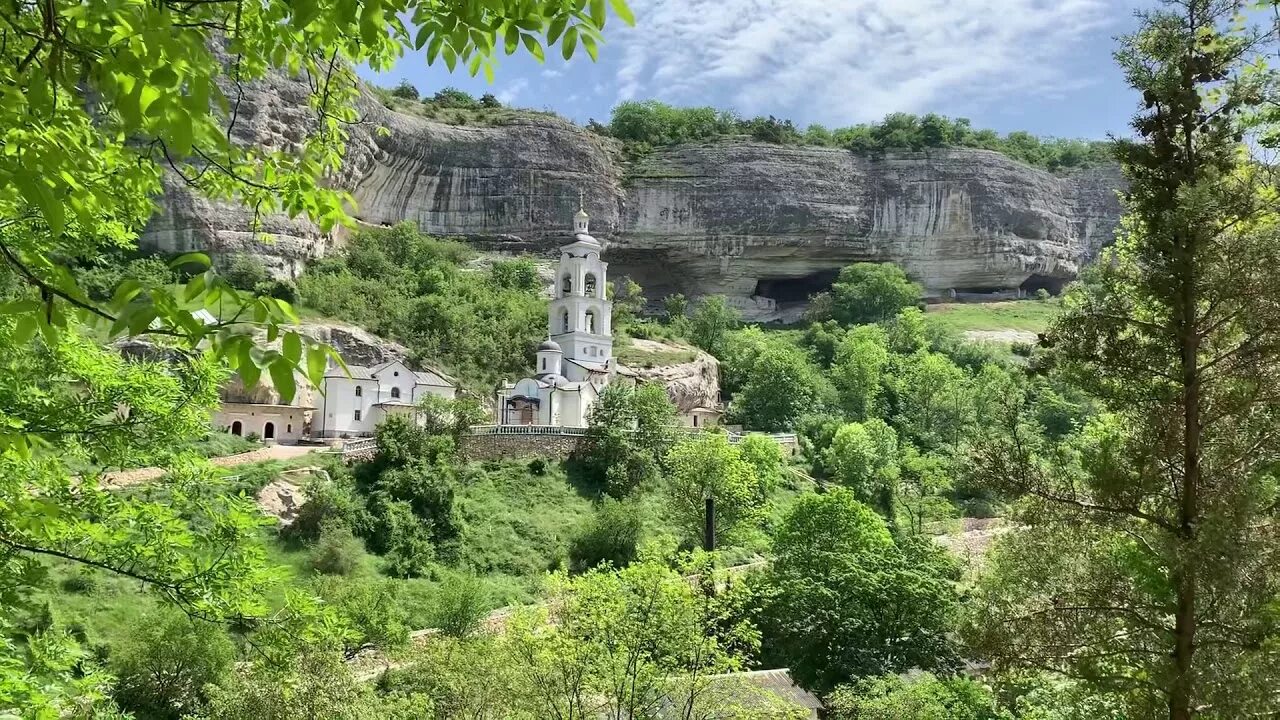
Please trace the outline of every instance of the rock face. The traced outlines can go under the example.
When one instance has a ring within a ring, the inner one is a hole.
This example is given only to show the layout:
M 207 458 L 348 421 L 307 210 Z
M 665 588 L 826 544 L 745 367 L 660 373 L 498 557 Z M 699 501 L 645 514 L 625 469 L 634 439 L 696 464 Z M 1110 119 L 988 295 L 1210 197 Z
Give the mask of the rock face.
M 634 167 L 623 166 L 615 143 L 560 119 L 540 114 L 519 115 L 497 126 L 455 126 L 387 110 L 368 95 L 361 104 L 364 122 L 352 127 L 344 173 L 334 182 L 353 191 L 359 221 L 377 226 L 411 220 L 432 233 L 463 236 L 486 249 L 550 252 L 564 236 L 582 191 L 595 235 L 608 243 L 606 255 L 616 275 L 632 275 L 654 299 L 676 290 L 692 297 L 723 292 L 752 319 L 777 318 L 829 284 L 841 267 L 855 261 L 898 262 L 932 294 L 1055 287 L 1068 280 L 1111 238 L 1121 212 L 1115 191 L 1123 185 L 1116 167 L 1097 168 L 1059 176 L 1020 164 L 995 152 L 963 149 L 861 156 L 840 149 L 781 146 L 736 140 L 662 148 Z M 329 251 L 342 237 L 326 237 L 305 220 L 272 216 L 260 219 L 269 243 L 252 234 L 250 212 L 200 200 L 173 183 L 143 241 L 171 251 L 206 248 L 224 256 L 240 251 L 261 255 L 278 274 L 295 276 L 309 259 Z M 276 148 L 293 145 L 307 122 L 305 85 L 275 77 L 245 94 L 236 131 L 238 138 Z
M 638 382 L 656 382 L 665 386 L 669 398 L 679 411 L 688 412 L 696 408 L 716 408 L 720 405 L 719 362 L 707 353 L 683 346 L 678 347 L 642 339 L 634 339 L 630 341 L 639 348 L 650 351 L 658 358 L 673 351 L 687 350 L 695 355 L 691 361 L 668 364 L 660 364 L 644 368 L 638 363 L 622 368 L 622 372 L 632 375 Z

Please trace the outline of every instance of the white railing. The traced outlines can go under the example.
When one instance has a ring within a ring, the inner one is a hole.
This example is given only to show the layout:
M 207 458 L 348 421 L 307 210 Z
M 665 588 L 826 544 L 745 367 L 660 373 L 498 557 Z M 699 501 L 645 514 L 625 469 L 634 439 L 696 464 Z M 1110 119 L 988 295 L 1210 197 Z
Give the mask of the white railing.
M 355 439 L 345 441 L 342 448 L 342 454 L 344 458 L 348 456 L 376 451 L 377 447 L 377 442 L 375 437 Z
M 549 435 L 572 436 L 585 436 L 588 428 L 544 425 L 477 425 L 470 428 L 469 434 L 474 435 Z

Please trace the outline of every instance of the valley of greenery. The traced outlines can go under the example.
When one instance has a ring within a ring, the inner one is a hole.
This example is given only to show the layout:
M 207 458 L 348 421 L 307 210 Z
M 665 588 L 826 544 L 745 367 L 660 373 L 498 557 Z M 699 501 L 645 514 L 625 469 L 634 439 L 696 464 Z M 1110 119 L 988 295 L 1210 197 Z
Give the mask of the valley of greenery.
M 654 315 L 633 282 L 611 287 L 621 356 L 632 338 L 666 340 L 682 359 L 695 347 L 718 358 L 729 423 L 800 435 L 797 458 L 766 436 L 676 431 L 673 405 L 659 384 L 610 385 L 593 408 L 587 435 L 571 457 L 469 462 L 461 450 L 497 379 L 526 373 L 545 327 L 544 283 L 530 257 L 483 263 L 464 245 L 405 226 L 355 231 L 342 251 L 312 263 L 296 282 L 274 280 L 249 258 L 139 256 L 135 246 L 166 172 L 209 196 L 351 226 L 344 193 L 332 187 L 359 88 L 353 65 L 384 69 L 405 50 L 491 74 L 497 53 L 596 52 L 607 22 L 632 20 L 622 0 L 581 2 L 137 3 L 96 0 L 15 6 L 0 51 L 0 489 L 0 718 L 375 718 L 808 718 L 810 710 L 748 679 L 747 670 L 784 668 L 838 720 L 1242 719 L 1280 715 L 1280 444 L 1280 308 L 1271 277 L 1280 260 L 1280 191 L 1270 165 L 1250 156 L 1275 146 L 1280 79 L 1266 65 L 1280 27 L 1254 27 L 1229 0 L 1173 0 L 1145 16 L 1116 59 L 1142 100 L 1133 138 L 1106 146 L 1127 175 L 1126 218 L 1115 242 L 1062 296 L 995 308 L 921 311 L 921 288 L 893 265 L 850 264 L 794 328 L 744 327 L 724 298 L 665 297 Z M 373 458 L 351 464 L 309 456 L 221 471 L 204 458 L 245 448 L 210 431 L 220 387 L 234 374 L 248 387 L 266 378 L 286 400 L 301 381 L 317 382 L 338 353 L 298 330 L 303 317 L 345 320 L 406 344 L 414 358 L 458 375 L 460 400 L 423 402 L 417 419 L 383 422 Z M 315 121 L 297 148 L 244 148 L 232 142 L 233 86 L 279 70 L 312 80 Z M 619 107 L 609 131 L 641 147 L 720 134 L 702 115 L 644 103 Z M 983 144 L 962 123 L 902 117 L 831 142 L 896 147 Z M 254 496 L 285 469 L 304 471 L 307 501 L 287 526 L 263 515 Z M 994 328 L 1041 332 L 1036 345 L 977 345 L 960 334 L 1001 315 Z M 1066 168 L 1099 151 L 1027 144 L 1027 162 Z M 165 477 L 122 489 L 106 483 L 107 470 L 161 466 Z M 977 524 L 989 529 L 990 548 L 954 553 L 945 536 Z M 121 353 L 120 340 L 145 341 L 145 352 Z

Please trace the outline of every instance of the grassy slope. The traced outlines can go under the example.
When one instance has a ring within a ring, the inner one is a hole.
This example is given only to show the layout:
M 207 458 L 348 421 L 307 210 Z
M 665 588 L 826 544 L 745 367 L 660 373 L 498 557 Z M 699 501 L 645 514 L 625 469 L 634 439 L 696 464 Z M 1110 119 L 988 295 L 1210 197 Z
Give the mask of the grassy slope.
M 1037 333 L 1045 330 L 1052 319 L 1060 310 L 1060 304 L 1056 301 L 1023 300 L 991 303 L 966 303 L 929 305 L 926 318 L 931 325 L 959 332 L 1013 330 Z
M 594 513 L 592 495 L 578 485 L 567 465 L 549 461 L 541 475 L 531 472 L 528 462 L 506 461 L 470 465 L 462 471 L 454 500 L 464 527 L 458 553 L 459 566 L 475 572 L 486 581 L 491 608 L 537 600 L 547 571 L 564 566 L 570 539 L 577 528 Z M 78 586 L 73 579 L 83 572 L 68 562 L 50 561 L 50 580 L 37 601 L 47 604 L 60 627 L 82 630 L 90 644 L 111 646 L 120 642 L 140 618 L 156 607 L 156 601 L 139 582 L 95 570 L 87 587 Z M 281 541 L 273 527 L 264 527 L 261 535 L 269 562 L 285 569 L 291 585 L 306 585 L 314 575 L 310 565 L 310 549 Z M 428 610 L 438 577 L 394 580 L 401 590 L 400 600 L 413 627 L 426 627 Z M 666 515 L 661 494 L 653 490 L 636 499 L 649 540 L 676 533 Z M 798 496 L 812 487 L 788 473 L 774 497 L 767 526 L 775 524 Z M 768 540 L 763 530 L 743 538 L 739 547 L 725 549 L 725 564 L 745 563 L 766 550 Z M 381 558 L 367 554 L 360 558 L 357 578 L 381 579 Z M 252 486 L 263 484 L 264 478 L 254 477 L 247 483 Z M 31 618 L 18 618 L 19 625 L 27 625 Z

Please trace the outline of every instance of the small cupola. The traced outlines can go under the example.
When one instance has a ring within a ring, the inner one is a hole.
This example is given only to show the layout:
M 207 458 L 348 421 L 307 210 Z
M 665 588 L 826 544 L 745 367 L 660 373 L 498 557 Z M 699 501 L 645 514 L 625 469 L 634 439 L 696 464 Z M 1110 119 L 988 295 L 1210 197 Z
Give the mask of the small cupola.
M 549 338 L 540 344 L 537 350 L 536 365 L 536 375 L 540 377 L 544 375 L 561 375 L 561 366 L 563 354 L 561 346 Z

